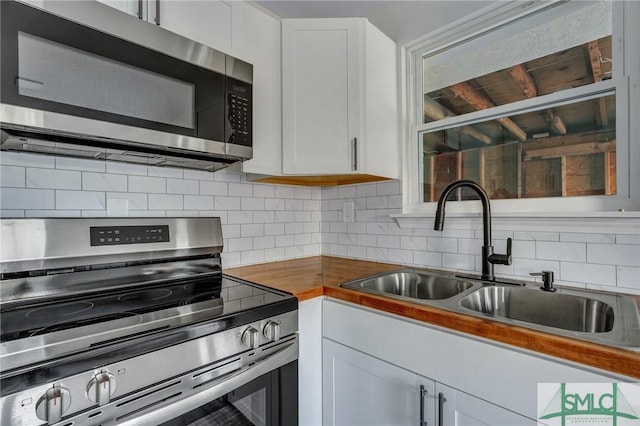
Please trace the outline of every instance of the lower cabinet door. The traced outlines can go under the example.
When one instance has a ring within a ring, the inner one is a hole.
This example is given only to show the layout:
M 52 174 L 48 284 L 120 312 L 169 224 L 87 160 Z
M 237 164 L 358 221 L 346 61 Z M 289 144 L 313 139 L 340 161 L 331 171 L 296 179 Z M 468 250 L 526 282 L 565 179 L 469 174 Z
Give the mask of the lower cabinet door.
M 536 425 L 535 421 L 478 398 L 466 393 L 451 388 L 440 383 L 436 383 L 435 388 L 436 414 L 436 426 L 478 426 L 482 425 L 493 426 L 531 426 Z M 486 384 L 491 387 L 491 382 Z
M 434 382 L 421 376 L 328 339 L 323 339 L 323 424 L 328 425 L 357 426 L 392 425 L 431 426 L 435 424 L 435 413 Z

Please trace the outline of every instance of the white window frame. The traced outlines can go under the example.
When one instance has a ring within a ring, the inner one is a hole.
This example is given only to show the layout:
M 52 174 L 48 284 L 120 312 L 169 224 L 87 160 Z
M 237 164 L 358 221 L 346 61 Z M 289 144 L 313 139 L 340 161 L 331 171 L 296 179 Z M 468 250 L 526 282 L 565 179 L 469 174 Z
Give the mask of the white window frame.
M 404 116 L 407 121 L 403 127 L 403 215 L 393 215 L 410 219 L 433 215 L 437 202 L 423 203 L 421 199 L 421 183 L 420 134 L 426 130 L 433 131 L 454 124 L 470 124 L 538 109 L 559 101 L 563 104 L 616 93 L 617 194 L 608 196 L 558 197 L 491 200 L 494 216 L 525 218 L 529 217 L 547 220 L 551 217 L 577 216 L 582 217 L 633 217 L 640 221 L 640 150 L 640 120 L 630 117 L 640 117 L 640 84 L 639 79 L 640 60 L 635 53 L 640 47 L 640 30 L 630 17 L 640 12 L 640 7 L 632 1 L 613 1 L 612 44 L 614 63 L 612 79 L 551 94 L 429 123 L 422 123 L 422 106 L 423 58 L 479 37 L 490 37 L 496 29 L 508 28 L 509 24 L 534 16 L 539 12 L 554 13 L 559 16 L 577 6 L 575 2 L 498 2 L 401 48 L 403 81 L 402 85 Z M 473 200 L 447 203 L 447 216 L 474 217 L 481 211 L 479 203 Z M 637 212 L 624 215 L 611 212 Z M 415 220 L 405 226 L 416 226 Z

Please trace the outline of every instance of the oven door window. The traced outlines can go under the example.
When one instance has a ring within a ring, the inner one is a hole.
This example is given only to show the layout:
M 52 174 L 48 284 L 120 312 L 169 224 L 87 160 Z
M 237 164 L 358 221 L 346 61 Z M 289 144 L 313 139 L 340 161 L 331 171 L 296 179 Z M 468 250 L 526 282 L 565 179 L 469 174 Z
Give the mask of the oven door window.
M 269 373 L 263 375 L 223 396 L 196 409 L 180 415 L 158 426 L 267 426 L 298 425 L 297 411 L 298 409 L 297 360 Z
M 239 398 L 236 391 L 224 396 L 174 419 L 162 424 L 162 426 L 211 426 L 215 425 L 254 426 L 265 426 L 269 424 L 268 420 L 268 412 L 271 408 L 267 402 L 268 397 L 266 388 L 264 387 Z

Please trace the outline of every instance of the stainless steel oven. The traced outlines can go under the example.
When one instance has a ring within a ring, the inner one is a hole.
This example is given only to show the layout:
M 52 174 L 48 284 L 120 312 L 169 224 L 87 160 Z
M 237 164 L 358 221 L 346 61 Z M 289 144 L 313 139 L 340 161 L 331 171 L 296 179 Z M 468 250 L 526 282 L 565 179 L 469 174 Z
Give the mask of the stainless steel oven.
M 218 218 L 54 219 L 0 219 L 0 315 L 1 340 L 0 347 L 0 424 L 15 425 L 233 425 L 297 425 L 297 368 L 298 348 L 297 301 L 294 296 L 224 275 L 221 267 L 222 235 Z

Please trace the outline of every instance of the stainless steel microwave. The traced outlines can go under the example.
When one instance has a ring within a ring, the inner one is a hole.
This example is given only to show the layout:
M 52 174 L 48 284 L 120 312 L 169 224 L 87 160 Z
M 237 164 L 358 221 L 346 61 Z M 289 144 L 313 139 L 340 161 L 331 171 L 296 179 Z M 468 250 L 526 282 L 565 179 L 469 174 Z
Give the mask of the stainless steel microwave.
M 213 170 L 252 157 L 252 65 L 95 1 L 2 1 L 1 6 L 1 64 L 0 123 L 2 130 L 1 146 L 3 150 L 16 150 L 144 163 L 162 166 L 178 166 Z

